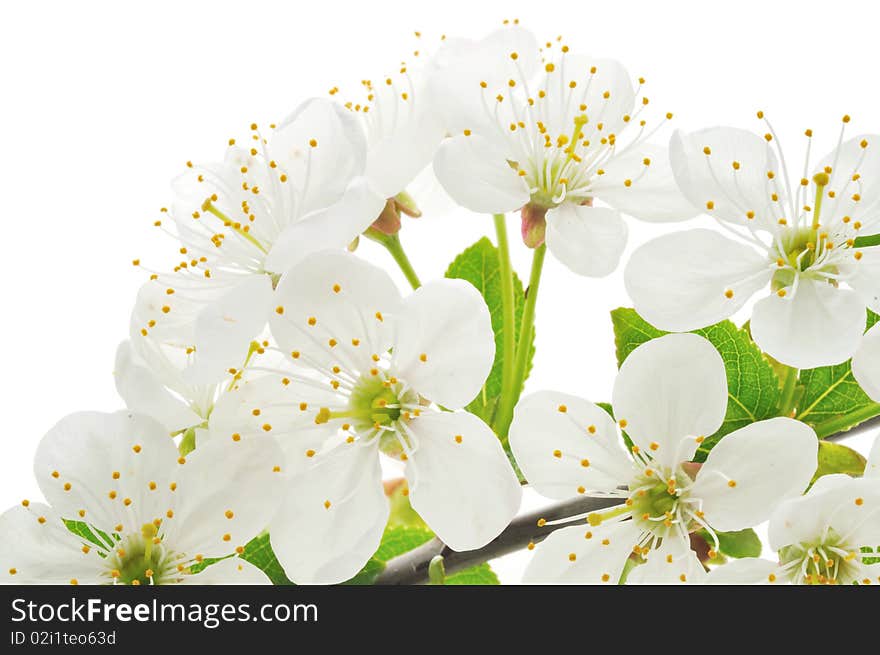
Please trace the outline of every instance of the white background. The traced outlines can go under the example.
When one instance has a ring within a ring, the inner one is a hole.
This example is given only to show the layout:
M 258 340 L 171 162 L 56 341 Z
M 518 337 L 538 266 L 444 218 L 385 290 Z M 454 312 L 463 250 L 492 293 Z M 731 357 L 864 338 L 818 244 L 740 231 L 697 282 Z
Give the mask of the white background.
M 477 37 L 516 16 L 543 40 L 562 35 L 573 51 L 620 59 L 634 76 L 644 75 L 655 112 L 675 111 L 674 126 L 689 130 L 721 123 L 761 130 L 754 111 L 762 108 L 774 123 L 794 169 L 801 168 L 804 127 L 814 129 L 820 152 L 833 146 L 842 114 L 853 114 L 853 132 L 880 132 L 880 105 L 876 83 L 876 4 L 867 2 L 639 1 L 482 2 L 451 0 L 429 4 L 410 1 L 308 2 L 278 1 L 194 2 L 154 0 L 148 3 L 42 1 L 5 3 L 0 11 L 0 278 L 3 290 L 0 325 L 3 440 L 0 461 L 0 507 L 39 496 L 31 471 L 32 454 L 42 434 L 66 413 L 86 409 L 110 411 L 120 407 L 111 376 L 115 347 L 126 335 L 130 302 L 144 275 L 129 265 L 134 256 L 157 268 L 176 263 L 175 246 L 151 226 L 159 208 L 170 201 L 168 183 L 188 159 L 210 161 L 221 157 L 228 138 L 244 136 L 250 123 L 279 121 L 302 100 L 337 86 L 354 98 L 359 79 L 379 77 L 419 50 L 429 54 L 443 33 Z M 602 281 L 576 277 L 548 256 L 539 304 L 536 360 L 529 388 L 569 391 L 599 402 L 608 399 L 616 369 L 609 309 L 628 304 L 620 272 Z M 402 237 L 424 280 L 441 275 L 454 255 L 491 229 L 491 220 L 422 196 L 428 216 L 407 223 Z M 660 230 L 631 220 L 631 250 Z M 515 581 L 524 558 L 516 557 L 498 565 L 504 580 Z M 516 242 L 513 257 L 521 276 L 527 276 L 530 252 Z M 359 252 L 386 265 L 385 255 L 369 242 Z M 868 434 L 852 442 L 866 453 Z

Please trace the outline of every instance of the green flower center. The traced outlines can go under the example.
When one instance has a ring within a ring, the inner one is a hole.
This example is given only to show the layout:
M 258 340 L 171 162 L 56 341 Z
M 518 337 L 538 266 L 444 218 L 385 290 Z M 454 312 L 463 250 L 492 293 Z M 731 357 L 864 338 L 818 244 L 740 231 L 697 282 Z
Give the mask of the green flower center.
M 804 542 L 787 546 L 779 551 L 780 563 L 784 569 L 789 569 L 792 581 L 797 584 L 818 585 L 849 584 L 859 581 L 859 573 L 861 569 L 861 557 L 859 548 L 845 544 L 839 535 L 831 529 L 824 537 L 810 542 Z
M 105 561 L 115 584 L 137 585 L 164 584 L 170 582 L 177 570 L 171 563 L 174 559 L 161 542 L 155 543 L 158 529 L 152 524 L 144 524 L 140 535 L 132 534 L 122 539 L 108 555 Z
M 632 492 L 627 502 L 634 521 L 638 523 L 642 529 L 662 538 L 668 536 L 672 531 L 681 532 L 683 527 L 685 532 L 695 529 L 693 519 L 699 509 L 687 502 L 687 492 L 682 490 L 692 484 L 692 480 L 681 470 L 666 472 L 648 468 L 645 473 L 634 479 L 630 486 Z
M 377 424 L 381 426 L 390 426 L 401 417 L 401 404 L 395 389 L 398 385 L 392 384 L 381 376 L 363 375 L 350 394 L 348 409 L 355 420 L 355 429 L 367 429 Z

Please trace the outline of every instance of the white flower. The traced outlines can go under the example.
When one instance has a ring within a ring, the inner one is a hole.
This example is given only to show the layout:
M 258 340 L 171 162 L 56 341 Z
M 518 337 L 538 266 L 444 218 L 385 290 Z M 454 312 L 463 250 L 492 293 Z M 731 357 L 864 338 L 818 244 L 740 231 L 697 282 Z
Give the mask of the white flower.
M 268 433 L 276 436 L 287 452 L 291 481 L 281 508 L 269 529 L 272 545 L 288 576 L 298 583 L 332 583 L 351 578 L 377 549 L 388 517 L 388 503 L 382 487 L 381 452 L 405 461 L 411 504 L 443 542 L 458 551 L 480 547 L 499 534 L 519 508 L 521 488 L 496 436 L 482 420 L 467 412 L 441 411 L 437 406 L 453 410 L 463 407 L 479 392 L 494 360 L 494 341 L 488 309 L 478 292 L 468 283 L 451 279 L 424 285 L 403 301 L 387 273 L 347 253 L 331 251 L 310 256 L 282 277 L 270 323 L 274 337 L 293 364 L 276 370 L 256 364 L 251 370 L 270 373 L 264 377 L 240 383 L 237 391 L 223 396 L 210 420 L 212 438 L 229 439 L 230 434 Z
M 364 177 L 367 155 L 364 135 L 354 113 L 330 101 L 315 99 L 305 102 L 265 140 L 254 124 L 251 143 L 239 147 L 232 142 L 222 163 L 200 165 L 189 163 L 189 170 L 174 181 L 174 201 L 170 212 L 176 228 L 173 235 L 181 241 L 182 260 L 172 273 L 153 273 L 144 293 L 164 299 L 137 329 L 148 331 L 167 320 L 176 312 L 191 314 L 196 363 L 206 379 L 239 362 L 246 352 L 248 341 L 263 327 L 274 284 L 279 275 L 309 252 L 346 246 L 378 216 L 385 202 Z
M 876 402 L 880 402 L 880 325 L 875 325 L 865 334 L 857 351 L 852 360 L 852 373 L 858 383 L 868 396 Z
M 866 306 L 880 310 L 880 248 L 855 248 L 855 237 L 880 230 L 880 154 L 878 137 L 860 136 L 842 143 L 819 162 L 809 179 L 809 150 L 802 180 L 789 180 L 784 160 L 780 163 L 771 145 L 777 141 L 770 132 L 764 138 L 743 130 L 719 127 L 674 136 L 669 150 L 675 176 L 685 196 L 719 220 L 717 224 L 737 237 L 736 241 L 704 228 L 659 237 L 635 251 L 626 269 L 625 284 L 639 314 L 663 330 L 686 331 L 710 325 L 732 315 L 756 293 L 770 285 L 772 293 L 755 304 L 751 321 L 751 333 L 761 349 L 783 363 L 800 369 L 836 364 L 852 358 L 864 330 Z
M 516 459 L 529 482 L 544 496 L 563 499 L 582 493 L 622 498 L 621 506 L 587 516 L 588 525 L 558 529 L 539 545 L 524 577 L 527 582 L 617 584 L 629 555 L 635 552 L 649 561 L 629 574 L 632 582 L 676 582 L 692 580 L 702 569 L 689 547 L 688 533 L 704 527 L 708 532 L 741 530 L 766 520 L 776 504 L 803 491 L 816 469 L 817 439 L 810 426 L 784 417 L 757 422 L 727 435 L 712 449 L 703 465 L 689 463 L 702 439 L 721 427 L 727 407 L 727 383 L 722 358 L 707 340 L 692 334 L 672 334 L 647 342 L 635 350 L 622 364 L 612 392 L 614 413 L 634 444 L 631 453 L 625 453 L 613 419 L 601 407 L 575 397 L 548 391 L 530 395 L 517 405 L 509 439 Z
M 367 95 L 363 103 L 346 102 L 344 106 L 360 116 L 366 139 L 366 156 L 365 175 L 375 190 L 384 198 L 393 198 L 405 190 L 407 186 L 431 161 L 443 135 L 442 123 L 431 105 L 425 89 L 425 76 L 421 71 L 411 72 L 406 64 L 401 64 L 397 74 L 387 76 L 376 82 L 365 80 L 362 84 Z M 334 87 L 330 94 L 336 95 L 339 91 Z
M 501 213 L 523 208 L 523 237 L 532 248 L 544 241 L 545 214 L 547 248 L 576 274 L 603 276 L 615 269 L 626 241 L 627 229 L 617 210 L 646 220 L 657 221 L 679 220 L 693 216 L 693 209 L 680 195 L 674 183 L 665 149 L 644 142 L 655 130 L 648 130 L 641 114 L 649 99 L 638 99 L 627 72 L 618 62 L 570 54 L 564 45 L 559 56 L 545 63 L 532 33 L 513 26 L 496 32 L 478 42 L 459 39 L 447 40 L 435 58 L 430 77 L 432 100 L 454 136 L 442 143 L 434 160 L 434 170 L 448 193 L 460 204 L 476 212 Z M 626 143 L 620 138 L 627 128 L 637 133 Z M 591 206 L 595 197 L 613 208 Z
M 418 218 L 421 214 L 413 199 L 407 193 L 407 187 L 431 162 L 444 133 L 439 117 L 432 109 L 425 88 L 425 76 L 422 70 L 412 71 L 402 62 L 396 74 L 386 76 L 375 83 L 371 80 L 363 80 L 362 85 L 366 96 L 362 102 L 345 101 L 344 106 L 358 116 L 365 135 L 366 158 L 364 175 L 378 195 L 387 200 L 384 207 L 371 226 L 385 234 L 394 234 L 401 228 L 400 213 Z M 337 86 L 329 91 L 334 97 L 340 92 Z
M 769 584 L 773 583 L 812 584 L 875 584 L 880 582 L 880 564 L 866 564 L 863 559 L 862 547 L 876 548 L 880 540 L 880 440 L 876 440 L 863 478 L 856 479 L 840 474 L 820 477 L 805 496 L 784 502 L 771 516 L 768 534 L 771 548 L 778 553 L 778 562 L 756 558 L 747 558 L 721 566 L 711 572 L 707 581 L 716 584 Z
M 190 428 L 201 430 L 210 415 L 217 397 L 223 385 L 219 383 L 222 371 L 195 367 L 195 331 L 196 315 L 202 306 L 181 301 L 175 302 L 175 310 L 172 314 L 165 295 L 154 285 L 146 285 L 139 291 L 130 322 L 130 339 L 121 343 L 117 349 L 114 373 L 117 391 L 131 411 L 155 418 L 164 426 L 169 434 L 181 433 Z M 163 315 L 161 322 L 151 317 Z M 163 307 L 170 311 L 163 313 Z
M 197 315 L 203 308 L 201 304 L 178 300 L 172 313 L 166 295 L 154 286 L 146 285 L 139 292 L 130 320 L 130 339 L 121 343 L 117 350 L 114 374 L 117 391 L 131 411 L 157 419 L 172 436 L 192 431 L 197 443 L 207 437 L 206 427 L 220 395 L 230 390 L 242 376 L 254 356 L 263 352 L 267 341 L 252 341 L 249 348 L 241 354 L 238 366 L 225 369 L 200 367 L 195 346 Z M 248 335 L 240 334 L 238 338 L 242 344 Z M 163 316 L 161 321 L 150 317 Z
M 207 558 L 229 556 L 263 530 L 275 511 L 284 482 L 279 466 L 282 455 L 272 439 L 208 443 L 183 459 L 162 427 L 150 418 L 121 412 L 116 414 L 82 413 L 67 416 L 45 436 L 38 447 L 34 467 L 36 479 L 50 506 L 25 501 L 0 515 L 0 529 L 6 537 L 0 545 L 0 579 L 4 583 L 54 584 L 166 584 L 177 583 L 268 584 L 268 578 L 258 569 L 240 558 L 230 558 L 193 575 L 189 568 Z M 65 527 L 64 520 L 79 521 L 90 529 L 97 542 L 76 535 Z

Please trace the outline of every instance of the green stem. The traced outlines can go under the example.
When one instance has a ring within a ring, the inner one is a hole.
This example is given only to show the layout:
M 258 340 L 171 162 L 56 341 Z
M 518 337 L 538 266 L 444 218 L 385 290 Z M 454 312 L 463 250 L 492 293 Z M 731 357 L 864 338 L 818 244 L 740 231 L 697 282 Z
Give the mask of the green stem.
M 369 238 L 383 246 L 391 255 L 413 289 L 417 289 L 421 286 L 421 282 L 408 257 L 397 234 L 391 235 L 384 234 L 373 228 L 369 228 L 364 234 Z
M 527 373 L 527 369 L 533 336 L 535 313 L 541 276 L 546 252 L 546 245 L 542 244 L 534 250 L 532 265 L 520 327 L 513 378 L 513 386 L 510 393 L 502 398 L 502 403 L 496 424 L 499 435 L 507 435 L 514 408 L 519 399 Z
M 503 438 L 507 433 L 498 431 L 498 421 L 505 415 L 506 407 L 510 402 L 514 393 L 514 368 L 516 353 L 515 301 L 514 296 L 513 273 L 510 260 L 509 245 L 505 214 L 495 214 L 493 217 L 496 234 L 499 260 L 499 270 L 501 285 L 503 325 L 502 326 L 502 390 L 499 410 L 496 416 L 495 423 L 496 433 Z
M 821 439 L 847 431 L 855 427 L 859 424 L 870 419 L 880 416 L 880 403 L 872 403 L 859 409 L 853 411 L 819 423 L 814 426 L 817 436 Z
M 790 367 L 785 367 L 785 375 L 783 379 L 783 384 L 782 395 L 780 403 L 780 416 L 790 416 L 794 408 L 794 399 L 799 373 L 798 369 Z

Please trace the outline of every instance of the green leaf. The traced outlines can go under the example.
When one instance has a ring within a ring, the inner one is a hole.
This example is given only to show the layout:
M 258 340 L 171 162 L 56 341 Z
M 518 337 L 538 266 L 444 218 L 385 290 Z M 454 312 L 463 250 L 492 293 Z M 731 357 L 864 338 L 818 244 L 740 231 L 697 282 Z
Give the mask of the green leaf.
M 483 237 L 456 257 L 444 275 L 448 278 L 462 279 L 471 283 L 482 295 L 489 309 L 496 343 L 496 354 L 492 369 L 479 395 L 467 406 L 467 410 L 491 424 L 502 390 L 503 346 L 503 318 L 502 297 L 498 250 L 487 237 Z M 519 339 L 520 326 L 525 298 L 522 283 L 514 272 L 513 277 L 515 312 L 515 340 Z M 534 340 L 533 338 L 527 371 L 531 368 L 531 363 L 534 352 Z
M 75 534 L 84 540 L 98 547 L 106 550 L 109 547 L 113 547 L 116 541 L 106 533 L 91 526 L 85 522 L 73 520 L 63 519 L 65 525 L 69 531 Z
M 876 234 L 867 236 L 859 237 L 855 240 L 854 247 L 858 248 L 862 248 L 876 246 L 880 245 L 880 234 Z
M 818 467 L 812 482 L 825 475 L 842 473 L 852 476 L 862 476 L 866 463 L 866 458 L 856 451 L 842 444 L 821 440 L 819 440 Z
M 631 352 L 644 343 L 669 333 L 656 329 L 642 318 L 633 308 L 619 308 L 610 312 L 614 329 L 617 363 L 619 368 Z
M 861 551 L 864 555 L 863 556 L 863 563 L 867 565 L 876 564 L 880 563 L 880 546 L 874 548 L 866 546 L 861 547 Z M 876 554 L 876 557 L 870 556 Z
M 713 446 L 726 434 L 755 422 L 776 416 L 780 397 L 779 380 L 771 364 L 751 339 L 747 330 L 738 328 L 730 321 L 723 322 L 692 332 L 709 340 L 718 351 L 724 361 L 728 383 L 728 406 L 723 424 L 715 434 L 707 436 L 694 458 L 702 462 Z M 614 329 L 618 365 L 622 364 L 632 351 L 643 343 L 667 334 L 651 325 L 637 314 L 634 309 L 620 308 L 611 312 Z
M 294 584 L 286 575 L 283 568 L 272 550 L 268 533 L 264 533 L 252 539 L 244 548 L 244 552 L 240 556 L 240 557 L 261 569 L 270 579 L 274 585 L 290 585 Z
M 851 360 L 837 365 L 801 370 L 799 381 L 803 388 L 803 396 L 799 404 L 797 418 L 813 426 L 825 421 L 837 419 L 842 416 L 866 409 L 874 404 L 857 383 L 851 371 Z M 866 329 L 873 327 L 880 317 L 872 311 L 868 311 Z M 855 421 L 852 425 L 844 426 L 841 430 L 849 429 L 860 421 Z
M 752 529 L 745 529 L 740 531 L 730 532 L 717 532 L 720 553 L 729 557 L 735 558 L 760 557 L 762 550 L 762 544 L 760 539 Z
M 373 584 L 378 576 L 384 571 L 387 562 L 420 546 L 434 538 L 434 534 L 428 529 L 410 526 L 389 526 L 385 531 L 379 547 L 376 552 L 359 573 L 344 584 L 353 585 L 368 585 Z M 500 584 L 486 562 L 460 572 L 448 575 L 445 580 L 445 584 Z
M 447 576 L 445 582 L 446 585 L 499 585 L 500 582 L 497 576 L 491 569 L 488 563 L 484 563 L 460 572 Z

